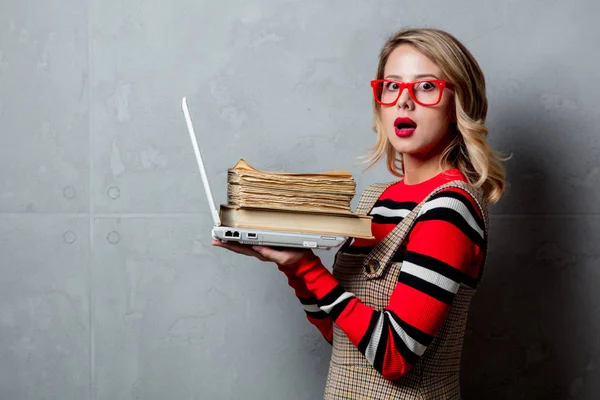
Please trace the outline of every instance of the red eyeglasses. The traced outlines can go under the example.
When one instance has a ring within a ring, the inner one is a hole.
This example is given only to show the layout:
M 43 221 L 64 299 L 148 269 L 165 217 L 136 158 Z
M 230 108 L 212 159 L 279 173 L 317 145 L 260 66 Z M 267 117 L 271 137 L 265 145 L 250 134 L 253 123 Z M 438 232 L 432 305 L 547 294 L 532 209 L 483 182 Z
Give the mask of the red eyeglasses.
M 404 89 L 408 89 L 411 98 L 418 104 L 428 107 L 437 105 L 440 101 L 443 93 L 443 89 L 447 87 L 451 89 L 454 86 L 449 82 L 442 80 L 421 80 L 410 82 L 403 82 L 386 79 L 381 79 L 377 80 L 372 80 L 370 83 L 373 90 L 375 99 L 380 105 L 389 106 L 395 105 Z

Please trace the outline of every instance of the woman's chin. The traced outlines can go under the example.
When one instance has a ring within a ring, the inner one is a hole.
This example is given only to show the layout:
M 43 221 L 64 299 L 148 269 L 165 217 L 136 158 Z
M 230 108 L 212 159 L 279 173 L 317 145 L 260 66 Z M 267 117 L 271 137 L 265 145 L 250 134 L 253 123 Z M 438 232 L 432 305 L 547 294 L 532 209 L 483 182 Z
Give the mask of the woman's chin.
M 409 142 L 409 141 L 404 138 L 398 138 L 396 137 L 391 139 L 390 142 L 396 151 L 403 154 L 409 154 L 419 150 L 415 148 L 414 144 Z

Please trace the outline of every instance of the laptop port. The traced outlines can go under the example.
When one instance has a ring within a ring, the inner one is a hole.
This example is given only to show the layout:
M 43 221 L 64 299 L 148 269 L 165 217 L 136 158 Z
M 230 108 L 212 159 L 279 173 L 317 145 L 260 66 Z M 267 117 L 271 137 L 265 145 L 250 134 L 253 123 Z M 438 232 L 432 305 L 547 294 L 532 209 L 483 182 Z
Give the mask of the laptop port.
M 257 238 L 257 234 L 255 233 L 248 233 L 247 235 L 248 239 L 255 239 Z
M 239 238 L 240 236 L 239 232 L 235 231 L 233 234 L 234 239 L 235 238 Z
M 225 233 L 225 237 L 233 237 L 233 233 L 230 231 L 226 231 Z

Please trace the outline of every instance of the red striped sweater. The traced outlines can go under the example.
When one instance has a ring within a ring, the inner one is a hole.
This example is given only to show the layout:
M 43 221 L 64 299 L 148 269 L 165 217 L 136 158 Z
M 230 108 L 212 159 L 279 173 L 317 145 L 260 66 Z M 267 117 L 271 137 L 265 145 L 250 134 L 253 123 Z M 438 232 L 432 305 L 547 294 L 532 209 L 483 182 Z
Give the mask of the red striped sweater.
M 405 374 L 425 351 L 447 317 L 454 297 L 460 285 L 477 287 L 486 247 L 482 217 L 473 199 L 463 189 L 445 189 L 426 202 L 409 234 L 405 252 L 398 252 L 403 264 L 396 286 L 391 295 L 388 306 L 380 310 L 365 305 L 351 293 L 345 291 L 316 255 L 309 253 L 292 266 L 277 266 L 288 278 L 288 282 L 303 305 L 308 320 L 318 328 L 328 342 L 332 342 L 332 323 L 338 325 L 351 341 L 386 379 L 395 380 Z M 380 197 L 369 214 L 373 216 L 372 227 L 375 240 L 355 239 L 348 251 L 366 253 L 381 240 L 419 203 L 438 186 L 455 179 L 466 180 L 458 170 L 451 170 L 419 184 L 408 185 L 401 181 L 389 187 Z

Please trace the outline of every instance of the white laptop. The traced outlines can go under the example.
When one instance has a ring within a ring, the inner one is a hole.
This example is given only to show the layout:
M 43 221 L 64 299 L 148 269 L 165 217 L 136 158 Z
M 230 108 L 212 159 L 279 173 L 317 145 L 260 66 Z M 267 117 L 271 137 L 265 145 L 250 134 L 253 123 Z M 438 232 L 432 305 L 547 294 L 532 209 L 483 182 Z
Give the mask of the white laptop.
M 182 101 L 182 107 L 190 137 L 203 183 L 208 202 L 214 223 L 212 230 L 212 237 L 218 239 L 225 241 L 233 241 L 245 244 L 284 247 L 326 249 L 338 247 L 348 238 L 340 236 L 312 234 L 239 228 L 234 228 L 221 225 L 220 217 L 214 201 L 206 173 L 191 119 L 185 96 Z

